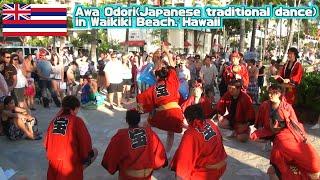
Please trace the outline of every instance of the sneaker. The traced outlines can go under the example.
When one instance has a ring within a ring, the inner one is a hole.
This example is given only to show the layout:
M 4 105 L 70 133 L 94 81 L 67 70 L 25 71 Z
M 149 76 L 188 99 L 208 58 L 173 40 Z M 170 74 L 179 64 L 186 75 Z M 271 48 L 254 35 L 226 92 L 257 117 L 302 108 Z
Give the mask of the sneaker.
M 318 123 L 313 126 L 309 128 L 312 130 L 319 129 L 320 128 L 320 124 Z

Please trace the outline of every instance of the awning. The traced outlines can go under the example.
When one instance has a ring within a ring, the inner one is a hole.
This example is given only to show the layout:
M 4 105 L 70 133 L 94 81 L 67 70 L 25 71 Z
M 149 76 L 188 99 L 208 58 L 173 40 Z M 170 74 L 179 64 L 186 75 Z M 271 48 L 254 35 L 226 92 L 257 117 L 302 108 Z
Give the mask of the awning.
M 189 41 L 185 40 L 187 41 L 184 41 L 184 47 L 188 47 L 192 45 Z
M 145 45 L 147 43 L 143 40 L 133 40 L 129 41 L 122 42 L 119 44 L 124 46 L 127 45 L 131 47 L 141 47 Z

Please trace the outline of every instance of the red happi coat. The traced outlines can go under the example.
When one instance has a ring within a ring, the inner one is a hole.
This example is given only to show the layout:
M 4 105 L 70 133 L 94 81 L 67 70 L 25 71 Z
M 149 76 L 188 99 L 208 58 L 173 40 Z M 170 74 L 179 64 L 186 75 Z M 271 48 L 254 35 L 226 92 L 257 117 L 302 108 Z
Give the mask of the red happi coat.
M 240 91 L 234 119 L 234 129 L 237 130 L 237 124 L 244 124 L 250 122 L 254 123 L 255 119 L 255 112 L 253 106 L 252 101 L 249 95 L 248 95 L 244 92 Z M 226 111 L 226 107 L 230 113 L 231 102 L 233 98 L 229 92 L 226 92 L 221 98 L 216 106 L 216 108 L 219 113 L 219 114 L 224 115 Z M 230 114 L 229 114 L 225 116 L 229 120 L 231 119 Z
M 250 136 L 251 139 L 253 140 L 257 140 L 263 138 L 269 137 L 273 135 L 273 133 L 270 127 L 270 119 L 271 101 L 269 100 L 262 102 L 261 105 L 259 107 L 258 112 L 256 117 L 255 126 L 257 128 Z
M 84 162 L 89 159 L 92 152 L 92 148 L 91 137 L 82 119 L 73 114 L 70 115 L 59 115 L 51 121 L 47 130 L 45 139 L 44 140 L 44 146 L 47 153 L 47 157 L 49 164 L 47 175 L 47 180 L 62 180 L 79 179 L 83 179 L 83 168 Z
M 184 180 L 215 180 L 220 178 L 223 174 L 227 166 L 225 165 L 219 169 L 208 169 L 207 166 L 217 164 L 222 161 L 226 160 L 227 156 L 222 141 L 222 137 L 220 132 L 217 126 L 210 120 L 200 121 L 202 120 L 195 120 L 189 126 L 189 127 L 184 133 L 179 146 L 176 152 L 170 165 L 171 169 L 176 172 L 176 176 Z
M 158 108 L 169 103 L 174 102 L 178 103 L 180 97 L 178 89 L 179 89 L 179 81 L 176 72 L 173 68 L 169 68 L 167 79 L 164 81 L 159 81 L 154 85 L 150 87 L 145 91 L 137 95 L 136 99 L 138 104 L 142 105 L 144 112 L 152 112 L 155 108 L 156 110 L 151 119 L 149 119 L 149 123 L 153 126 L 163 130 L 179 133 L 183 132 L 182 131 L 182 126 L 184 117 L 181 109 L 178 105 L 178 107 L 157 111 L 157 107 Z
M 149 128 L 140 127 L 138 128 L 134 128 L 120 129 L 112 138 L 106 150 L 101 164 L 109 173 L 113 174 L 117 171 L 119 171 L 119 179 L 133 180 L 136 179 L 142 180 L 143 179 L 151 179 L 151 175 L 145 178 L 136 178 L 128 176 L 125 172 L 127 170 L 138 170 L 151 168 L 152 169 L 158 169 L 167 165 L 167 159 L 164 147 L 157 135 Z
M 303 68 L 300 62 L 296 61 L 293 66 L 291 70 L 290 76 L 289 78 L 291 83 L 295 84 L 295 86 L 292 86 L 287 88 L 285 93 L 285 97 L 288 103 L 293 104 L 295 104 L 297 92 L 297 90 L 296 86 L 300 84 L 302 79 L 303 73 Z M 286 70 L 288 67 L 288 61 L 284 66 L 279 72 L 280 73 L 279 75 L 283 78 L 285 78 L 285 74 Z
M 212 117 L 214 113 L 214 108 L 212 108 L 212 101 L 213 103 L 212 99 L 208 98 L 209 97 L 202 96 L 200 99 L 199 103 L 202 109 L 206 119 L 207 117 L 208 119 L 212 118 Z M 182 111 L 184 112 L 186 109 L 188 107 L 194 104 L 195 98 L 194 96 L 190 96 L 181 106 Z
M 234 79 L 236 74 L 240 75 L 243 83 L 243 88 L 246 89 L 248 88 L 249 82 L 249 75 L 247 69 L 244 65 L 240 64 L 241 69 L 240 70 L 240 71 L 236 73 L 234 72 L 233 71 L 233 65 L 227 66 L 224 71 L 223 73 L 223 77 L 225 81 L 226 85 L 227 84 L 231 81 L 230 80 Z
M 278 107 L 279 116 L 286 121 L 286 127 L 276 134 L 273 143 L 273 147 L 271 153 L 270 161 L 272 165 L 276 167 L 280 172 L 281 179 L 300 180 L 309 180 L 308 173 L 315 173 L 320 172 L 320 159 L 319 155 L 314 147 L 310 144 L 311 142 L 307 141 L 305 132 L 302 124 L 298 122 L 297 118 L 293 109 L 291 105 L 283 101 L 282 101 L 279 108 Z M 294 172 L 292 167 L 296 167 Z

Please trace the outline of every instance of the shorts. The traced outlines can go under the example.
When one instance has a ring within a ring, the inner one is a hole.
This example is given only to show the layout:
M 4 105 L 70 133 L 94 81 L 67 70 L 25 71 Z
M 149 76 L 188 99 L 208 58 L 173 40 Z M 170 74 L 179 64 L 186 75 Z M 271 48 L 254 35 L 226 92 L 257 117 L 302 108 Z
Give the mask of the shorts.
M 25 99 L 24 94 L 25 96 L 25 88 L 24 87 L 22 88 L 14 88 L 14 94 L 16 98 L 17 102 L 23 102 Z
M 123 91 L 123 87 L 122 83 L 116 84 L 114 84 L 110 83 L 109 87 L 107 89 L 108 93 L 122 92 Z
M 17 140 L 21 139 L 24 135 L 23 131 L 21 130 L 17 127 L 16 126 L 15 124 L 11 123 L 9 128 L 8 135 L 7 135 L 10 140 Z
M 4 102 L 4 99 L 8 96 L 4 96 L 0 97 L 0 104 Z
M 248 88 L 247 91 L 249 93 L 252 95 L 258 94 L 259 92 L 259 88 L 256 82 L 249 82 Z
M 34 88 L 32 86 L 28 86 L 30 87 L 25 88 L 25 96 L 30 97 L 31 97 L 35 96 L 36 92 Z
M 123 80 L 122 84 L 125 85 L 132 85 L 132 80 L 130 79 L 123 79 Z

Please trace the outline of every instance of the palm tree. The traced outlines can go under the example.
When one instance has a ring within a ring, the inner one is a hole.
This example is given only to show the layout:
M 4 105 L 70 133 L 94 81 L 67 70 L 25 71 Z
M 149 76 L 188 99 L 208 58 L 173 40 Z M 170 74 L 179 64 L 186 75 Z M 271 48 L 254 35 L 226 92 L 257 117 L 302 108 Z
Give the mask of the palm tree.
M 294 29 L 295 21 L 294 19 L 290 19 L 289 21 L 289 25 L 290 29 L 289 32 L 288 39 L 284 53 L 286 53 L 290 47 L 291 46 L 292 46 L 293 41 Z M 287 2 L 289 2 L 289 5 L 297 6 L 297 0 L 292 0 Z M 298 6 L 300 5 L 301 1 L 302 0 L 298 0 Z M 282 62 L 283 61 L 284 61 L 286 56 L 283 56 Z
M 91 34 L 93 38 L 93 40 L 91 42 L 91 47 L 90 51 L 91 55 L 91 61 L 95 62 L 96 64 L 97 58 L 97 30 L 95 29 L 91 29 Z M 92 1 L 92 6 L 96 6 L 97 5 L 97 1 L 95 0 Z
M 241 19 L 240 24 L 240 45 L 239 50 L 240 52 L 244 52 L 245 38 L 245 19 Z M 242 0 L 242 5 L 245 5 L 246 3 L 246 1 L 244 0 Z
M 211 35 L 211 43 L 210 54 L 214 53 L 213 52 L 214 42 L 214 37 L 217 33 L 218 31 L 215 29 L 210 29 Z M 220 0 L 205 0 L 204 4 L 206 5 L 221 6 L 222 6 L 222 2 L 221 4 Z
M 253 19 L 252 22 L 252 33 L 251 38 L 250 51 L 254 51 L 255 49 L 255 47 L 256 33 L 258 22 L 257 24 L 258 20 L 257 19 Z M 253 2 L 254 6 L 258 6 L 259 4 L 259 3 L 257 0 Z
M 128 47 L 129 43 L 128 45 L 129 37 L 129 28 L 126 28 L 125 44 L 125 50 L 126 54 L 128 51 L 129 45 Z M 130 6 L 130 0 L 127 0 L 127 6 Z

